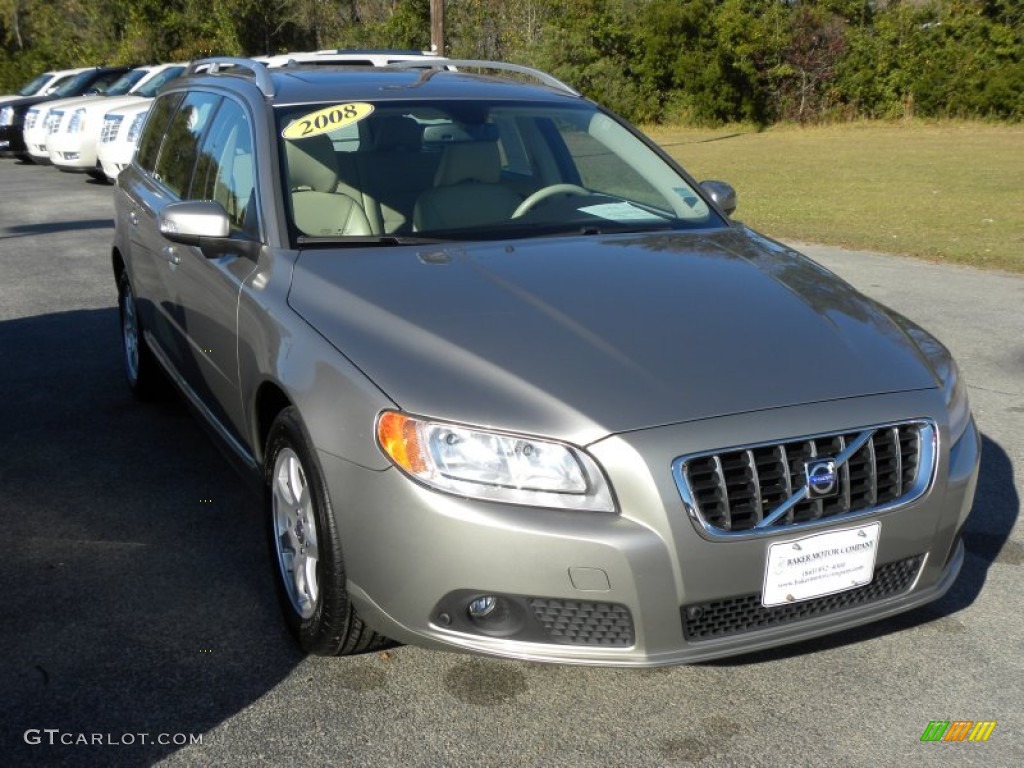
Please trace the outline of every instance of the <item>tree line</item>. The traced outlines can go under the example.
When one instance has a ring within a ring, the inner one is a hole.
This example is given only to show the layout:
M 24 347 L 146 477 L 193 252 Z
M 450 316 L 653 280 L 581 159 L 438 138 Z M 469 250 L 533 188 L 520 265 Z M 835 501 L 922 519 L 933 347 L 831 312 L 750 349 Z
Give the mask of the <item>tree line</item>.
M 929 117 L 979 118 L 1018 121 L 1024 119 L 1024 4 L 1019 0 L 445 0 L 446 54 L 453 57 L 499 59 L 541 67 L 634 121 L 712 124 L 740 121 L 765 125 L 780 121 L 814 122 L 866 118 Z M 10 92 L 43 69 L 109 63 L 180 61 L 211 55 L 248 55 L 331 48 L 430 48 L 429 0 L 0 0 L 0 92 Z

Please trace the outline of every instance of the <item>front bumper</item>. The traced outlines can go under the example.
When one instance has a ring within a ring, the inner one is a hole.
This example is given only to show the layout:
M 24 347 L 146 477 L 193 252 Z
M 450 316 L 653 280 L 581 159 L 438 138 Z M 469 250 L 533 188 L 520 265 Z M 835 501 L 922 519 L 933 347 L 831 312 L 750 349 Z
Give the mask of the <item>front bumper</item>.
M 37 127 L 33 127 L 32 129 L 24 131 L 23 137 L 24 141 L 24 153 L 33 161 L 38 164 L 49 164 L 50 160 L 47 146 L 50 135 L 48 130 Z M 41 116 L 37 121 L 45 122 Z
M 74 134 L 58 133 L 50 136 L 47 145 L 48 156 L 52 164 L 62 170 L 84 172 L 97 168 L 96 137 L 88 137 L 84 134 Z
M 136 147 L 134 143 L 115 141 L 100 143 L 97 147 L 97 159 L 107 177 L 112 181 L 131 163 Z
M 959 536 L 972 504 L 980 456 L 980 438 L 973 424 L 951 449 L 938 392 L 916 392 L 722 418 L 611 437 L 588 448 L 607 473 L 619 500 L 620 514 L 570 512 L 516 507 L 457 498 L 425 489 L 394 470 L 370 471 L 321 453 L 348 569 L 350 593 L 364 619 L 378 631 L 401 642 L 538 661 L 623 666 L 652 666 L 692 662 L 744 653 L 824 635 L 906 611 L 941 597 L 953 583 L 965 558 Z M 898 564 L 914 569 L 891 590 L 785 621 L 740 628 L 739 632 L 698 636 L 686 630 L 687 608 L 760 597 L 769 544 L 808 536 L 807 528 L 713 541 L 688 517 L 669 468 L 675 457 L 703 450 L 918 417 L 932 418 L 940 428 L 935 482 L 920 499 L 898 509 L 816 525 L 814 533 L 878 521 L 881 526 L 875 572 L 877 581 Z M 538 614 L 526 616 L 524 631 L 487 634 L 460 612 L 474 596 L 506 596 Z
M 0 126 L 0 157 L 14 157 L 18 156 L 25 151 L 25 147 L 22 134 L 21 124 L 6 126 Z

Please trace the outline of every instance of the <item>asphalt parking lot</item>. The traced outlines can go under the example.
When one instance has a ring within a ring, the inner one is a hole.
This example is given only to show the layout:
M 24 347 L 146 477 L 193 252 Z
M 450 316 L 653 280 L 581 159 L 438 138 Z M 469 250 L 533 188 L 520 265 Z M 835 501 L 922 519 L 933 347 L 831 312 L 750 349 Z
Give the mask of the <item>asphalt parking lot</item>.
M 279 622 L 256 502 L 181 404 L 138 406 L 122 382 L 114 286 L 110 275 L 111 187 L 47 169 L 0 160 L 0 503 L 0 517 L 9 527 L 1 545 L 3 623 L 0 627 L 0 762 L 5 765 L 664 766 L 689 765 L 798 766 L 1024 766 L 1024 526 L 1020 519 L 1024 476 L 1024 278 L 819 247 L 804 249 L 862 289 L 931 329 L 950 346 L 961 364 L 984 440 L 982 472 L 961 577 L 946 597 L 922 610 L 838 636 L 724 662 L 649 670 L 592 669 L 486 659 L 406 647 L 350 659 L 301 658 Z M 921 743 L 922 731 L 933 720 L 997 721 L 986 743 Z

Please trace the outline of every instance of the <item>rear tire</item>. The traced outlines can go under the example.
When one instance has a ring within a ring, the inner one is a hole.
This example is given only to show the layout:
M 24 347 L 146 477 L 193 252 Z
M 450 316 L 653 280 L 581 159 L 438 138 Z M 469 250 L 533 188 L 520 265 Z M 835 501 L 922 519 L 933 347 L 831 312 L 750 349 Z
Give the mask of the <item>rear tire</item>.
M 365 625 L 349 599 L 340 540 L 322 472 L 296 409 L 290 406 L 279 414 L 270 429 L 264 463 L 265 509 L 269 542 L 278 597 L 287 625 L 305 652 L 324 656 L 347 655 L 371 651 L 391 643 Z

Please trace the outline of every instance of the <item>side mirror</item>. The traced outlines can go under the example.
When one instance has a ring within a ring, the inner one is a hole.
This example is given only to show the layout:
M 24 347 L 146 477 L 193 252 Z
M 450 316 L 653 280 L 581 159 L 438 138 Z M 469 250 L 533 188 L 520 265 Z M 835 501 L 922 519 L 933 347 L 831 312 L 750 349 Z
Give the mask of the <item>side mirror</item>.
M 258 251 L 260 243 L 231 237 L 230 223 L 227 212 L 219 203 L 211 201 L 185 201 L 166 205 L 159 217 L 159 229 L 162 236 L 170 241 L 200 248 L 206 258 L 216 258 L 228 252 L 252 255 Z
M 728 216 L 732 216 L 737 207 L 737 197 L 735 189 L 727 182 L 716 180 L 708 180 L 700 182 L 701 187 L 711 198 Z

